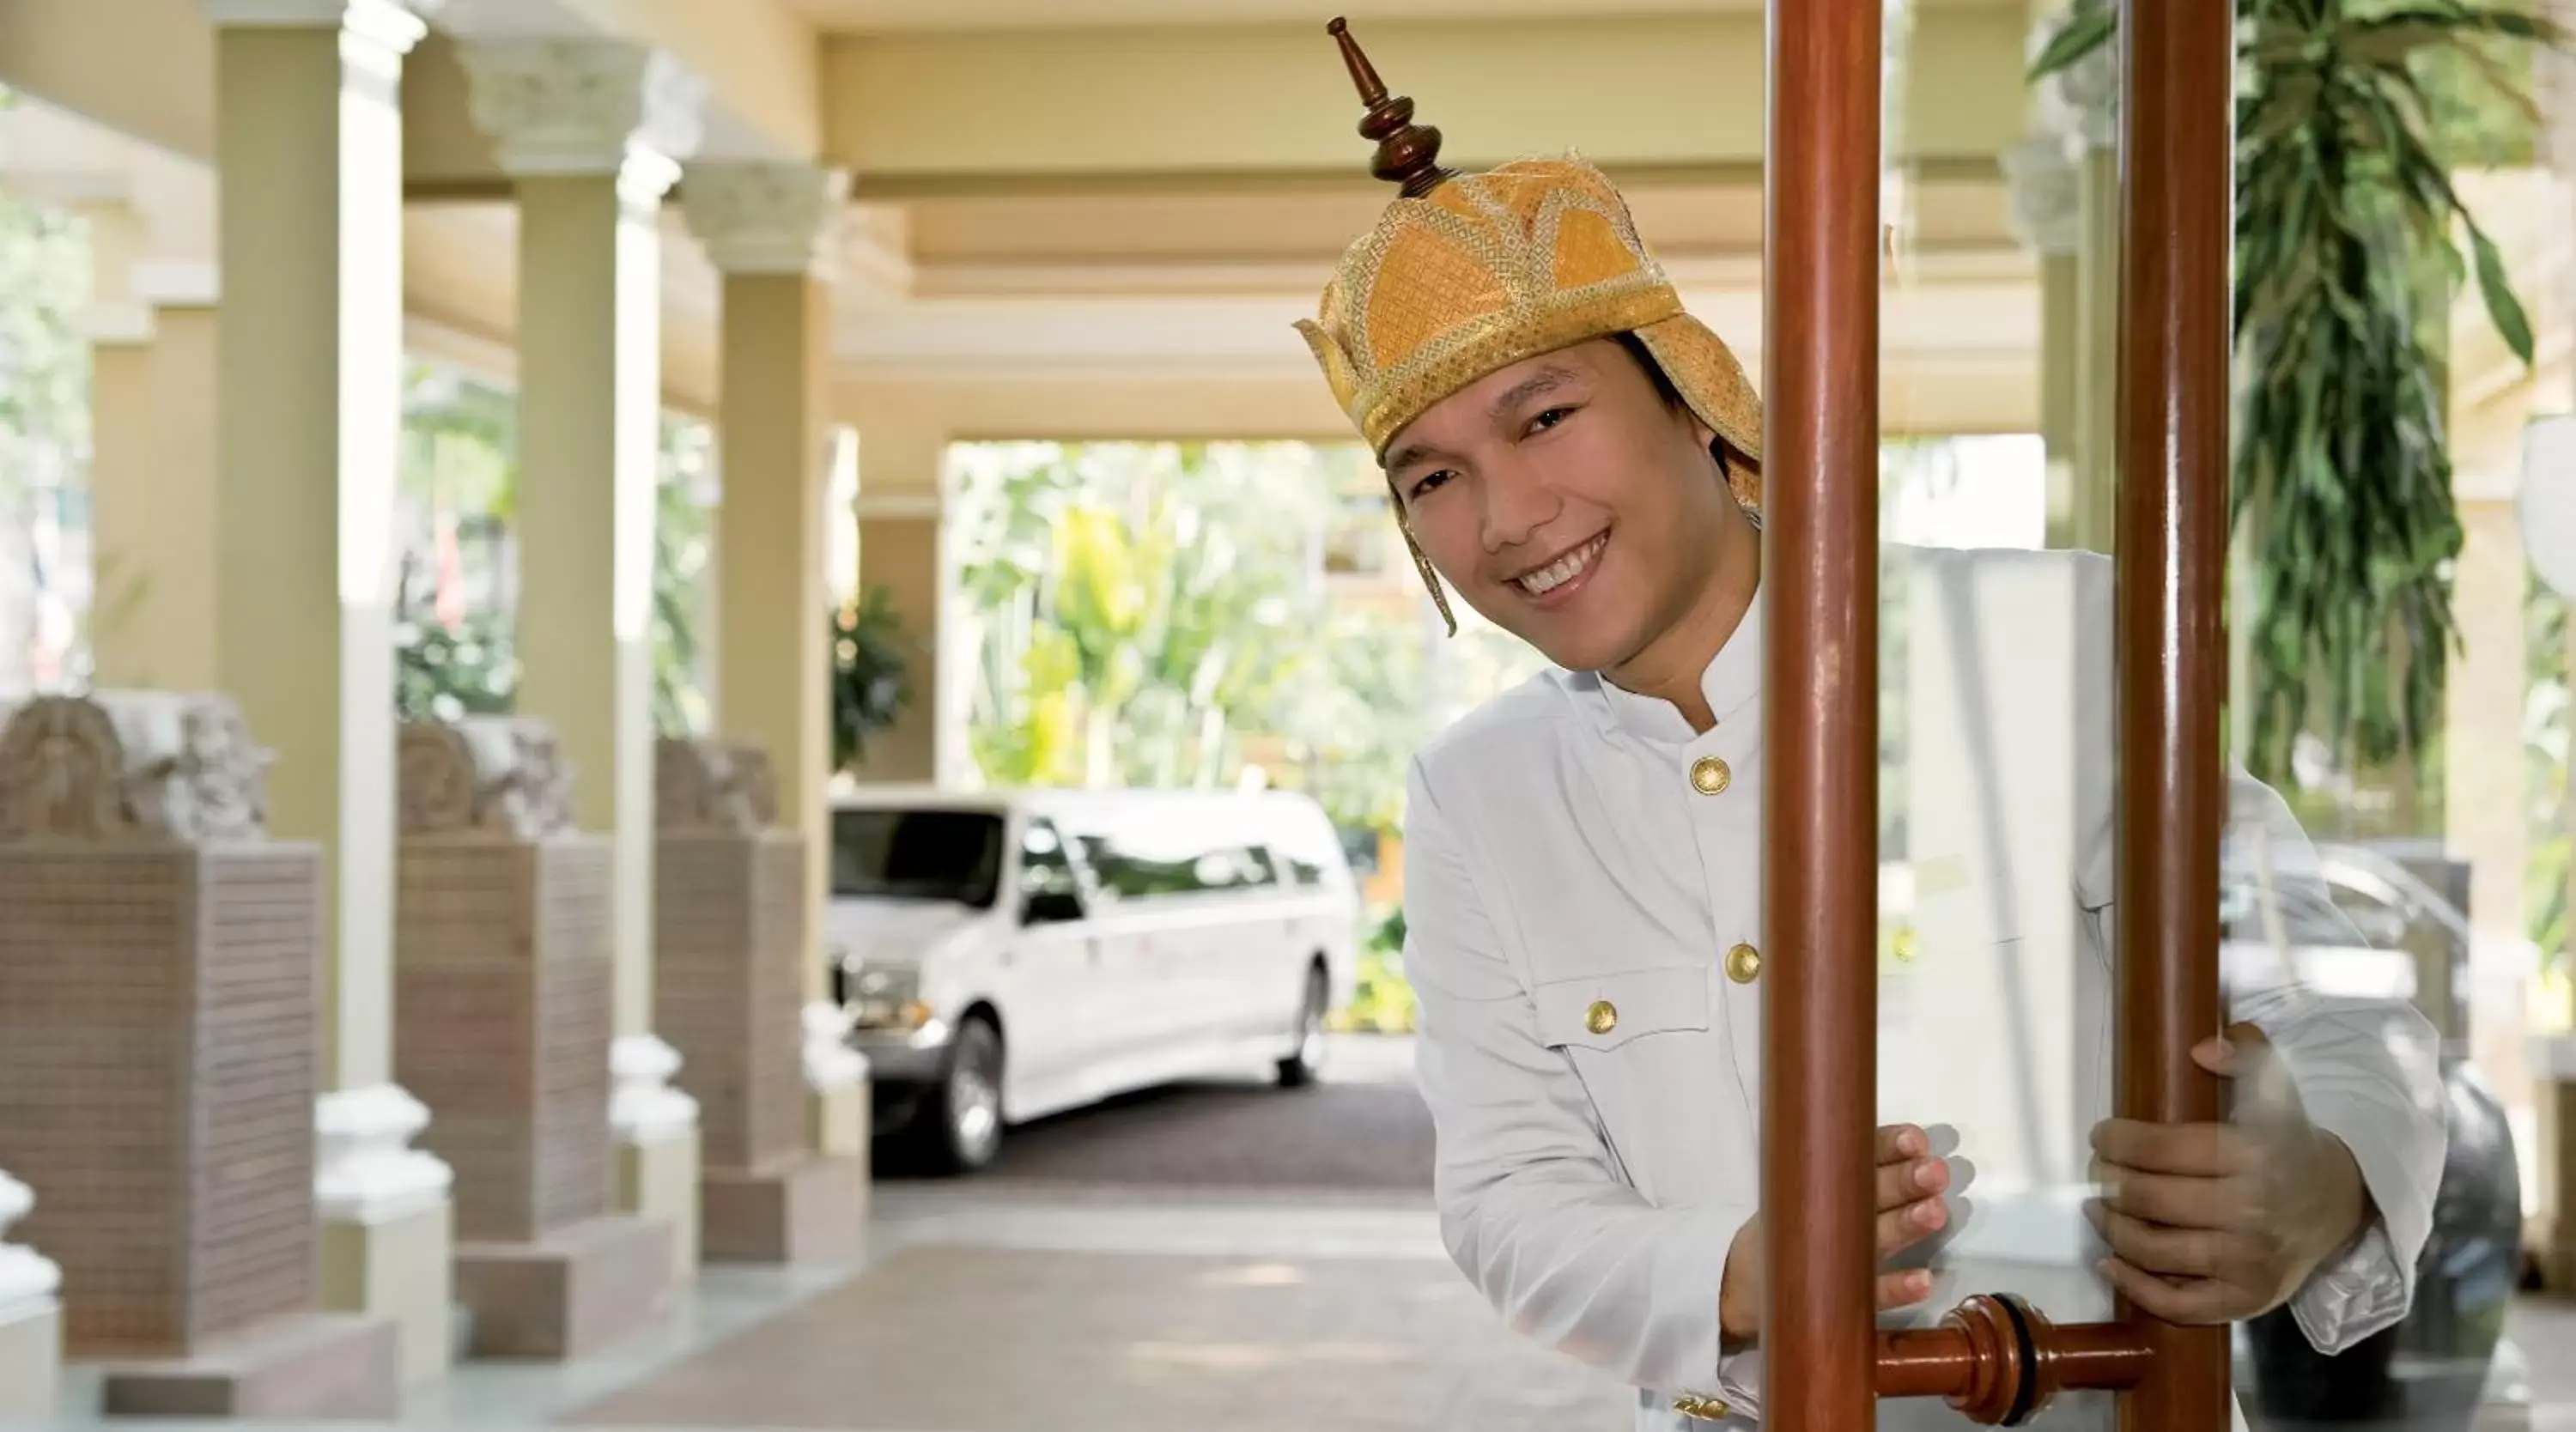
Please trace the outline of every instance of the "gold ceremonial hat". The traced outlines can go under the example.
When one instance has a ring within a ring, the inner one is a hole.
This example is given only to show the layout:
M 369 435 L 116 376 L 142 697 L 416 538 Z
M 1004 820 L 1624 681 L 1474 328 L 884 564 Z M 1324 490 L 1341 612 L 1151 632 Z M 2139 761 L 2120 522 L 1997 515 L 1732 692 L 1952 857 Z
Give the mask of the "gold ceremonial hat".
M 1741 363 L 1712 331 L 1684 311 L 1678 293 L 1639 236 L 1624 201 L 1604 174 L 1578 157 L 1522 160 L 1466 176 L 1438 167 L 1439 130 L 1413 124 L 1414 102 L 1388 92 L 1341 18 L 1326 27 L 1335 38 L 1367 110 L 1358 131 L 1379 145 L 1371 172 L 1402 187 L 1373 228 L 1350 245 L 1323 293 L 1317 318 L 1298 323 L 1338 402 L 1381 461 L 1394 436 L 1435 404 L 1500 368 L 1588 340 L 1633 332 L 1690 408 L 1724 441 L 1727 477 L 1741 503 L 1758 504 L 1761 409 Z

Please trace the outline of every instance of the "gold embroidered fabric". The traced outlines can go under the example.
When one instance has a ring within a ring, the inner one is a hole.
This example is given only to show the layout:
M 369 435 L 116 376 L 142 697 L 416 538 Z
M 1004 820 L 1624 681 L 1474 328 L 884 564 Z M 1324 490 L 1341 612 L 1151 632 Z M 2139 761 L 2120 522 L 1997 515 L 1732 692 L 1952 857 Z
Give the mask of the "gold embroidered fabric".
M 1351 244 L 1323 295 L 1317 318 L 1297 324 L 1341 406 L 1381 459 L 1394 436 L 1434 404 L 1499 368 L 1587 340 L 1634 331 L 1693 411 L 1747 462 L 1729 464 L 1729 478 L 1740 501 L 1758 504 L 1761 417 L 1758 399 L 1738 360 L 1716 335 L 1684 312 L 1678 294 L 1639 236 L 1624 201 L 1602 173 L 1577 155 L 1560 160 L 1525 160 L 1450 180 L 1422 197 L 1394 200 L 1371 231 Z
M 1393 201 L 1373 229 L 1350 245 L 1322 296 L 1317 318 L 1297 323 L 1339 404 L 1381 461 L 1393 437 L 1435 404 L 1500 368 L 1591 339 L 1634 332 L 1687 404 L 1727 444 L 1727 478 L 1740 504 L 1759 510 L 1760 402 L 1738 359 L 1712 331 L 1684 311 L 1677 291 L 1644 244 L 1621 195 L 1597 168 L 1571 153 L 1563 159 L 1518 161 L 1481 174 L 1452 177 L 1424 196 Z M 1412 558 L 1453 634 L 1457 628 L 1436 573 L 1408 531 Z

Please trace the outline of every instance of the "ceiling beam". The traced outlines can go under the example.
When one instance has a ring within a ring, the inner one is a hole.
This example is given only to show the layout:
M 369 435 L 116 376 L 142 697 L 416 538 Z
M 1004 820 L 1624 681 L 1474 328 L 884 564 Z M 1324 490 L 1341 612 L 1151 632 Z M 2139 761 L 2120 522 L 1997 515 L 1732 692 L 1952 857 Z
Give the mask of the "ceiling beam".
M 823 47 L 823 138 L 828 162 L 850 167 L 861 196 L 994 192 L 1047 184 L 1063 189 L 1331 183 L 1366 169 L 1370 146 L 1354 133 L 1361 107 L 1320 25 L 1233 25 L 1111 30 L 927 33 L 827 37 Z M 1422 120 L 1444 130 L 1448 161 L 1465 168 L 1575 148 L 1608 169 L 1692 177 L 1738 172 L 1763 156 L 1765 34 L 1759 13 L 1371 24 L 1363 38 L 1392 89 L 1419 100 Z M 2023 130 L 2025 8 L 2018 4 L 1923 10 L 1913 24 L 1908 111 L 1898 139 L 1907 160 L 1992 162 Z

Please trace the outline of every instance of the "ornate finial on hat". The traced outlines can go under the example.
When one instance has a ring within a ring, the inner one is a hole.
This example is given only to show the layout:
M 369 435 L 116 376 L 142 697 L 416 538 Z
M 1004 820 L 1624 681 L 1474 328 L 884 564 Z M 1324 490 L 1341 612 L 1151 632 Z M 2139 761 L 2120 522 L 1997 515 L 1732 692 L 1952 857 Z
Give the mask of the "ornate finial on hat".
M 1337 17 L 1328 23 L 1327 32 L 1334 36 L 1367 111 L 1358 127 L 1361 136 L 1379 142 L 1371 173 L 1384 180 L 1399 184 L 1405 198 L 1420 198 L 1456 174 L 1436 163 L 1443 136 L 1436 127 L 1413 125 L 1414 101 L 1406 96 L 1391 96 L 1350 32 L 1345 18 Z

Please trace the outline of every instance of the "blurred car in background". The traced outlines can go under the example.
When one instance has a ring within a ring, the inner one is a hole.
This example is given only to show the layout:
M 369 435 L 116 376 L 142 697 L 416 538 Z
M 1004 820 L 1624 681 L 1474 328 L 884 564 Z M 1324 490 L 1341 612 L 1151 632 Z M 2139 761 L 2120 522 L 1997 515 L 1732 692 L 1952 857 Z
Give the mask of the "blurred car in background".
M 824 947 L 834 997 L 853 1017 L 852 1043 L 871 1059 L 880 1131 L 911 1141 L 939 1167 L 969 1173 L 992 1164 L 1007 1126 L 1160 1083 L 1255 1070 L 1290 1088 L 1311 1083 L 1320 1069 L 1327 1018 L 1349 1001 L 1356 977 L 1358 897 L 1339 833 L 1311 798 L 1279 792 L 1069 791 L 959 795 L 886 789 L 835 800 Z
M 2437 1032 L 2450 1142 L 2412 1306 L 2403 1322 L 2334 1357 L 2317 1354 L 2286 1309 L 2237 1326 L 2238 1383 L 2252 1424 L 2279 1432 L 2322 1427 L 2387 1426 L 2414 1432 L 2467 1432 L 2495 1386 L 2504 1326 L 2520 1268 L 2521 1183 L 2504 1108 L 2467 1058 L 2468 924 L 2458 907 L 2394 858 L 2359 845 L 2319 845 L 2313 876 L 2266 882 L 2232 862 L 2222 888 L 2222 918 L 2232 946 L 2287 946 L 2297 976 L 2322 994 L 2407 1000 L 2424 1013 Z

